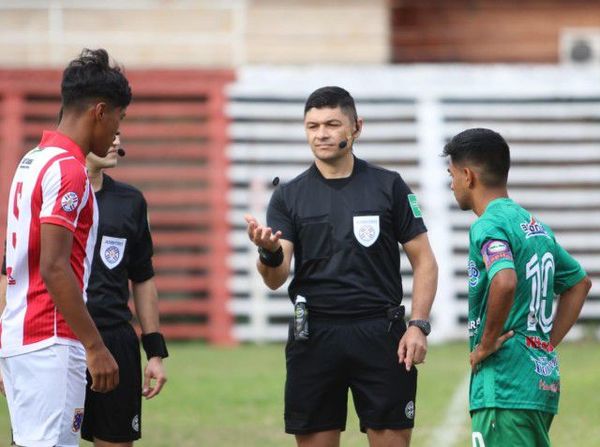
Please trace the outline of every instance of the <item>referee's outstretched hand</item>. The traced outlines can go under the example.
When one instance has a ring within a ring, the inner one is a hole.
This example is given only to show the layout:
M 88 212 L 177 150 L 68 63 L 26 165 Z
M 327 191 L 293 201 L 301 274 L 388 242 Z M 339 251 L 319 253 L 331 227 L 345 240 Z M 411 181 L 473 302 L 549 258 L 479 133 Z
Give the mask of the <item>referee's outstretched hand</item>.
M 408 327 L 399 344 L 398 351 L 399 363 L 404 363 L 407 371 L 410 371 L 413 365 L 416 365 L 424 362 L 427 351 L 427 338 L 419 328 L 415 326 Z
M 282 232 L 278 231 L 274 233 L 270 227 L 263 226 L 258 222 L 256 218 L 247 213 L 244 217 L 248 225 L 247 228 L 248 235 L 251 241 L 257 246 L 273 252 L 277 251 L 280 246 L 279 240 L 282 236 Z

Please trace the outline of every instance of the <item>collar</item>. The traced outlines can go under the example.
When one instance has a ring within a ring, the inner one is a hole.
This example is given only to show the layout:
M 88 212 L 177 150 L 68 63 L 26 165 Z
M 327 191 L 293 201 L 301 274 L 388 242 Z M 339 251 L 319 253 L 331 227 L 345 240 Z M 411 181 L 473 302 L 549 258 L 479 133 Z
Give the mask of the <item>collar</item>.
M 72 155 L 84 165 L 85 165 L 85 156 L 83 151 L 80 146 L 67 136 L 57 131 L 52 131 L 44 130 L 43 135 L 38 147 L 42 148 L 49 147 L 58 147 L 64 149 Z

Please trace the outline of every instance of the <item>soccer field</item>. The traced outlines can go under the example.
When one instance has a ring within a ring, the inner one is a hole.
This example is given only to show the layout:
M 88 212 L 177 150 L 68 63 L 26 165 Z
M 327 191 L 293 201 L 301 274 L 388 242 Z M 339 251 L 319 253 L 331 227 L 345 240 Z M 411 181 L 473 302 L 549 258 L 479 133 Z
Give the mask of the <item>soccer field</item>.
M 259 447 L 294 446 L 293 437 L 283 433 L 283 405 L 284 361 L 283 346 L 279 344 L 261 345 L 243 345 L 237 348 L 221 349 L 197 343 L 178 344 L 170 343 L 171 356 L 167 363 L 169 380 L 162 394 L 153 400 L 144 403 L 143 440 L 138 445 L 150 447 L 196 447 L 200 446 L 239 447 Z M 466 342 L 430 347 L 427 363 L 420 367 L 416 423 L 412 447 L 446 447 L 470 445 L 469 419 L 467 413 L 465 379 L 467 375 Z M 597 391 L 600 387 L 600 359 L 597 341 L 566 344 L 560 347 L 562 390 L 560 413 L 554 421 L 551 433 L 554 446 L 576 445 L 580 447 L 600 446 L 600 395 Z M 346 432 L 342 436 L 342 447 L 367 446 L 366 437 L 359 433 L 356 416 L 350 410 Z M 6 406 L 2 404 L 0 414 L 0 440 L 9 439 L 9 427 Z

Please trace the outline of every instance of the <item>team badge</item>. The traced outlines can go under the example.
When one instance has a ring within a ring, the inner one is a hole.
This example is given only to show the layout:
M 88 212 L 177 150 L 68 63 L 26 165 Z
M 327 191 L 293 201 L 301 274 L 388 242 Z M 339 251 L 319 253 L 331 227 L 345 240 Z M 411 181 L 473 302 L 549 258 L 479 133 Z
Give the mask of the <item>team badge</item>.
M 355 237 L 360 244 L 366 247 L 369 247 L 375 243 L 378 238 L 380 231 L 379 220 L 379 216 L 376 215 L 372 216 L 353 216 L 353 229 Z
M 79 199 L 78 195 L 74 192 L 70 191 L 72 192 L 68 192 L 62 197 L 61 201 L 61 205 L 62 209 L 66 212 L 70 212 L 75 211 L 79 203 Z
M 415 413 L 415 408 L 414 401 L 409 401 L 405 408 L 405 414 L 408 419 L 414 419 Z
M 473 260 L 469 260 L 467 268 L 468 272 L 469 284 L 470 287 L 474 287 L 478 284 L 480 276 L 480 273 L 474 261 Z
M 79 432 L 81 428 L 83 420 L 84 414 L 84 409 L 82 408 L 75 408 L 74 413 L 72 425 L 72 432 L 75 433 Z
M 123 258 L 127 239 L 107 236 L 102 236 L 100 251 L 100 257 L 107 268 L 112 269 L 119 265 Z
M 139 432 L 139 416 L 137 413 L 132 420 L 132 428 L 135 432 Z

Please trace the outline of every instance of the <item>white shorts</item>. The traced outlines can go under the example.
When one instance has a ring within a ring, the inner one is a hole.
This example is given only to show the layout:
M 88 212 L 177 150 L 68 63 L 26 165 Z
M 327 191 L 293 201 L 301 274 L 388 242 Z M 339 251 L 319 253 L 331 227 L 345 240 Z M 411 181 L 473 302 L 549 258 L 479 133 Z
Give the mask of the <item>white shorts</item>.
M 23 354 L 0 359 L 1 366 L 13 433 L 14 441 L 17 445 L 29 447 L 74 447 L 79 446 L 81 423 L 82 425 L 86 383 L 86 359 L 83 347 L 56 344 L 46 348 Z

